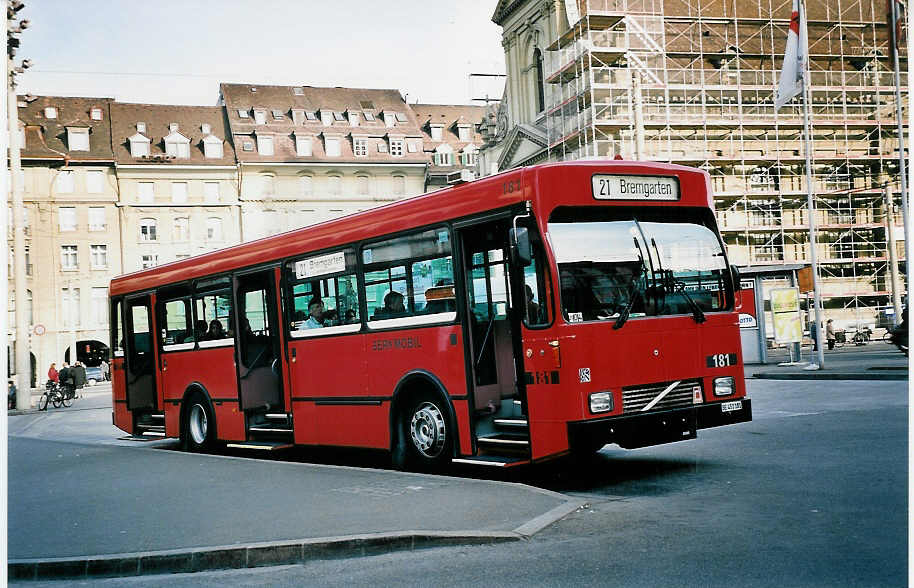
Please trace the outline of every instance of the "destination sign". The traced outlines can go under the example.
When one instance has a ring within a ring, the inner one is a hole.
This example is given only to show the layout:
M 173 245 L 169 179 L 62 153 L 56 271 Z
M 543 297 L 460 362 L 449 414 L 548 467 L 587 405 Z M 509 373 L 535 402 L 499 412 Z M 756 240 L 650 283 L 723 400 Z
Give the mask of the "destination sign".
M 671 177 L 597 174 L 592 177 L 593 198 L 601 200 L 624 200 L 677 201 L 680 197 L 678 179 Z

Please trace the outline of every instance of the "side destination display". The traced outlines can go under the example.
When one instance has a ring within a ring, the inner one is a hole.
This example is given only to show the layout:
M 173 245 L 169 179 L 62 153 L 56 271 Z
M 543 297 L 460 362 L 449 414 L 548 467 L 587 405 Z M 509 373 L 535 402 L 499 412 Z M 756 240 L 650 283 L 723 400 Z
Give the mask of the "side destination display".
M 655 176 L 611 175 L 597 174 L 592 177 L 592 192 L 595 199 L 603 200 L 676 201 L 680 199 L 680 192 L 677 178 Z

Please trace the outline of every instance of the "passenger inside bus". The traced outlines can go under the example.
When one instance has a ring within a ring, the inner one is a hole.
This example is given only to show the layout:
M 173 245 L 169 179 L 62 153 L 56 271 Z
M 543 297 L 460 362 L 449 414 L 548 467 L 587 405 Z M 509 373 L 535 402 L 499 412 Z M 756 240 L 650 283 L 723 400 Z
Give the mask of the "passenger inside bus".
M 217 340 L 226 338 L 227 336 L 223 327 L 222 323 L 217 319 L 213 319 L 209 325 L 209 330 L 206 334 L 205 339 L 208 340 Z
M 376 311 L 373 318 L 377 319 L 394 318 L 406 315 L 406 310 L 404 304 L 404 296 L 400 293 L 396 291 L 389 291 L 384 297 L 384 306 Z
M 317 297 L 313 297 L 309 303 L 309 318 L 304 324 L 304 328 L 307 329 L 321 328 L 327 326 L 324 314 L 325 314 L 323 301 Z

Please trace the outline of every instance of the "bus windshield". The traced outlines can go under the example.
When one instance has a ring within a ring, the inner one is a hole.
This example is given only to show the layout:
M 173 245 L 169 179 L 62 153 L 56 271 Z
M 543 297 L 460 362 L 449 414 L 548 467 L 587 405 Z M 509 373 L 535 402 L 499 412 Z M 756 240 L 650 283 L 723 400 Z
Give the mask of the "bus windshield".
M 678 211 L 674 216 L 667 208 L 666 215 L 674 218 L 664 219 L 652 211 L 625 209 L 567 209 L 550 219 L 548 230 L 559 268 L 562 310 L 569 322 L 619 319 L 620 314 L 633 317 L 671 315 L 724 310 L 728 308 L 729 274 L 721 243 L 703 211 Z

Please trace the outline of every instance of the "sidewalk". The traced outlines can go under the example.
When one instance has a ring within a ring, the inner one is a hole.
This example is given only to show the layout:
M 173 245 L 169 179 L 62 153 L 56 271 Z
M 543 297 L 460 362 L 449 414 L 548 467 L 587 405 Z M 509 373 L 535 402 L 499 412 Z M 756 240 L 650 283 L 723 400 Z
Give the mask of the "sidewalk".
M 848 345 L 832 350 L 825 350 L 824 355 L 825 362 L 824 369 L 814 370 L 804 369 L 812 362 L 817 362 L 817 356 L 811 347 L 802 347 L 800 365 L 778 365 L 791 360 L 786 349 L 769 350 L 769 363 L 745 365 L 745 377 L 750 378 L 802 380 L 908 380 L 909 364 L 908 359 L 895 347 L 880 341 L 861 346 Z
M 103 446 L 14 436 L 9 438 L 8 572 L 11 580 L 120 576 L 292 564 L 312 560 L 367 555 L 445 545 L 490 543 L 523 540 L 582 506 L 585 500 L 515 483 L 348 467 L 187 453 L 140 446 Z

